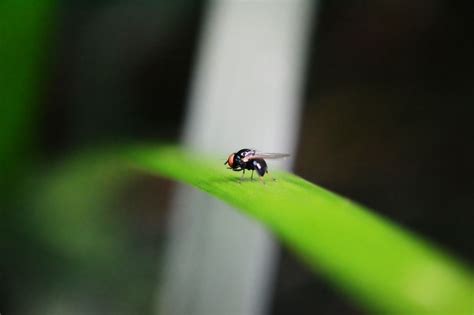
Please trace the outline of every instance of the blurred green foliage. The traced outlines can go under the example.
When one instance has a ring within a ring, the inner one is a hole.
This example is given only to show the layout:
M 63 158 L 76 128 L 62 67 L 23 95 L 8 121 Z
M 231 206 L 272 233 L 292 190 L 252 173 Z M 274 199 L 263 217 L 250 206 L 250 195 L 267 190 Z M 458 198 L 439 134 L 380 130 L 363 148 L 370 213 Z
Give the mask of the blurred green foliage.
M 114 208 L 113 200 L 117 197 L 117 193 L 126 185 L 128 178 L 119 164 L 115 162 L 113 157 L 95 152 L 95 154 L 79 154 L 72 159 L 54 167 L 31 182 L 32 189 L 29 202 L 28 209 L 33 209 L 28 218 L 35 235 L 44 242 L 46 246 L 79 265 L 89 265 L 106 269 L 118 259 L 123 259 L 120 247 L 126 242 L 119 219 L 121 212 Z
M 46 73 L 47 57 L 45 53 L 50 41 L 54 22 L 56 1 L 52 0 L 2 0 L 0 5 L 0 101 L 2 112 L 0 116 L 0 174 L 2 174 L 1 183 L 15 179 L 14 174 L 24 168 L 26 163 L 30 162 L 35 148 L 35 119 L 40 101 L 40 88 L 49 77 Z
M 378 313 L 392 314 L 467 314 L 472 311 L 473 303 L 472 296 L 474 288 L 472 274 L 464 267 L 440 251 L 408 232 L 376 215 L 368 209 L 289 173 L 276 173 L 277 182 L 267 181 L 265 185 L 256 180 L 239 182 L 239 176 L 225 169 L 220 162 L 211 163 L 207 160 L 174 147 L 161 147 L 156 149 L 146 148 L 132 152 L 129 158 L 132 164 L 148 172 L 163 175 L 192 185 L 238 208 L 259 220 L 296 252 L 317 272 L 321 272 L 364 305 Z
M 19 296 L 14 294 L 10 301 L 18 314 L 50 314 L 55 310 L 62 314 L 77 314 L 77 308 L 81 313 L 94 314 L 111 314 L 150 313 L 153 301 L 158 245 L 154 239 L 138 241 L 141 231 L 135 231 L 126 214 L 136 210 L 133 203 L 128 205 L 122 197 L 134 180 L 122 161 L 114 155 L 114 151 L 94 150 L 75 154 L 72 158 L 57 162 L 41 171 L 24 178 L 19 190 L 26 192 L 12 204 L 2 221 L 3 227 L 0 233 L 6 255 L 2 257 L 1 266 L 6 285 L 11 285 L 9 294 L 22 292 Z
M 0 275 L 2 282 L 0 289 L 0 305 L 2 313 L 10 311 L 19 314 L 66 314 L 71 313 L 110 314 L 149 313 L 155 281 L 148 273 L 156 274 L 156 257 L 131 243 L 133 238 L 123 216 L 123 210 L 118 197 L 125 184 L 130 183 L 122 165 L 114 163 L 114 158 L 103 152 L 73 154 L 73 158 L 43 164 L 39 151 L 38 125 L 43 97 L 51 76 L 51 44 L 55 36 L 56 10 L 59 2 L 52 0 L 2 0 L 0 4 L 0 106 L 0 245 L 2 249 L 0 264 Z

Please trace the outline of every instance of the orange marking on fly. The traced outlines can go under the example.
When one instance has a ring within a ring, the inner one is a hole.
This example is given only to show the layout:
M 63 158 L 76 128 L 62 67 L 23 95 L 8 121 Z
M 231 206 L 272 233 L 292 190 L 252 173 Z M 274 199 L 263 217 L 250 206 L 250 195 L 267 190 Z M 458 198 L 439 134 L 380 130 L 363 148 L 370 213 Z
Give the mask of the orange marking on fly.
M 233 168 L 234 160 L 234 158 L 235 154 L 233 153 L 231 154 L 230 154 L 227 160 L 224 164 L 225 166 L 226 164 L 229 165 L 229 168 Z

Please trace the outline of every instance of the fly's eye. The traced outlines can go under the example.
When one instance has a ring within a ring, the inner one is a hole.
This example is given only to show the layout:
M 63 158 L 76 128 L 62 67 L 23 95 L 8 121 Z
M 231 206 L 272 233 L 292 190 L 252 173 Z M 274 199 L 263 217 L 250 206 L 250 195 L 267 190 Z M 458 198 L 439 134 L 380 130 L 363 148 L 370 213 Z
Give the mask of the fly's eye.
M 230 154 L 227 160 L 227 164 L 232 168 L 233 167 L 235 154 L 233 153 L 231 154 Z

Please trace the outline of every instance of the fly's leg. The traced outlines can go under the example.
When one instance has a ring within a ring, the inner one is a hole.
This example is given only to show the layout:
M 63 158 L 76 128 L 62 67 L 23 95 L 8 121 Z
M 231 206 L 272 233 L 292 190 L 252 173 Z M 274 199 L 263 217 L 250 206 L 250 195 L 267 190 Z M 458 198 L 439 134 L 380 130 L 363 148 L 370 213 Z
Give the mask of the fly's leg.
M 266 173 L 271 177 L 272 181 L 276 181 L 276 180 L 268 171 L 267 169 Z
M 239 182 L 241 183 L 243 180 L 243 179 L 245 173 L 245 169 L 243 169 L 243 173 L 242 174 Z
M 254 171 L 252 168 L 251 176 L 251 180 L 253 180 L 253 177 Z

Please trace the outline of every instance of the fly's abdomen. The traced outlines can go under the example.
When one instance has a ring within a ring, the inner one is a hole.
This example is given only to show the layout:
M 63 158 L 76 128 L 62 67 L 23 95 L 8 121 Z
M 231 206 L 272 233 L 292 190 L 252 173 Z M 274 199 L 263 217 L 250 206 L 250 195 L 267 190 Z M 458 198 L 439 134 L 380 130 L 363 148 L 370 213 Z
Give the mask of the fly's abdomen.
M 251 161 L 254 169 L 259 175 L 260 176 L 264 176 L 267 171 L 267 165 L 264 159 L 256 159 Z

